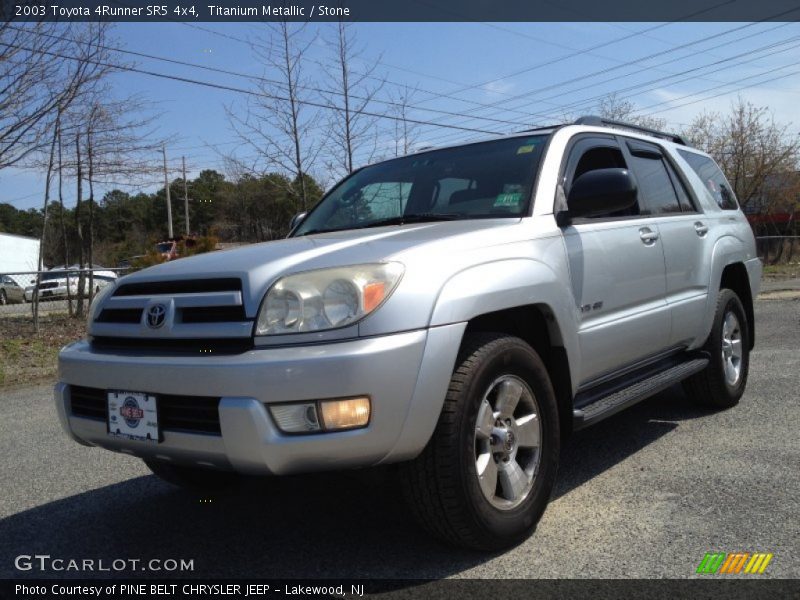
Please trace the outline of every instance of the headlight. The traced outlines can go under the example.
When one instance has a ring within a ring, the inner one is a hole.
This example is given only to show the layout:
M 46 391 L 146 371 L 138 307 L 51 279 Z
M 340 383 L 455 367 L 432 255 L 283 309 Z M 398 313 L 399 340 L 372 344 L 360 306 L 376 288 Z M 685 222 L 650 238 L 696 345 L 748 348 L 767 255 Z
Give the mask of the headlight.
M 259 311 L 255 335 L 270 335 L 318 331 L 343 327 L 355 323 L 378 308 L 393 292 L 403 273 L 403 266 L 399 263 L 392 262 L 315 270 L 283 277 L 270 288 Z

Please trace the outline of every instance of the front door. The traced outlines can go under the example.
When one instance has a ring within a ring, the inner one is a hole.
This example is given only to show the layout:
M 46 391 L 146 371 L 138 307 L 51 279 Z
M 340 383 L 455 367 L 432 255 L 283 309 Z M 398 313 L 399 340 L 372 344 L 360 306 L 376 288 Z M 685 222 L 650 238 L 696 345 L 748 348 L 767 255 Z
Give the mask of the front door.
M 669 343 L 670 321 L 665 299 L 666 284 L 664 255 L 659 230 L 654 219 L 642 214 L 638 204 L 618 213 L 576 219 L 562 231 L 569 261 L 572 289 L 578 318 L 581 361 L 579 380 L 582 385 L 656 355 L 667 348 Z M 573 180 L 591 170 L 609 168 L 630 168 L 615 136 L 581 135 L 572 143 L 562 180 L 566 195 Z

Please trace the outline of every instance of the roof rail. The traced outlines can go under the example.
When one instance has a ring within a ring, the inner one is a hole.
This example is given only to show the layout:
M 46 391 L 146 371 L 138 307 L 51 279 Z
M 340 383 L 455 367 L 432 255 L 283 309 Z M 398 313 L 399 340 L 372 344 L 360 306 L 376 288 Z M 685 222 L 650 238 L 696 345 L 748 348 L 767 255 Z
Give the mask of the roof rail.
M 630 123 L 609 119 L 597 116 L 582 116 L 573 123 L 577 125 L 602 126 L 609 126 L 628 129 L 643 132 L 653 136 L 665 139 L 681 145 L 688 145 L 681 136 L 674 134 L 656 130 Z
M 547 125 L 543 125 L 530 128 L 522 129 L 513 133 L 523 133 L 540 131 L 545 130 L 553 130 L 558 129 L 565 126 L 564 122 L 559 124 Z

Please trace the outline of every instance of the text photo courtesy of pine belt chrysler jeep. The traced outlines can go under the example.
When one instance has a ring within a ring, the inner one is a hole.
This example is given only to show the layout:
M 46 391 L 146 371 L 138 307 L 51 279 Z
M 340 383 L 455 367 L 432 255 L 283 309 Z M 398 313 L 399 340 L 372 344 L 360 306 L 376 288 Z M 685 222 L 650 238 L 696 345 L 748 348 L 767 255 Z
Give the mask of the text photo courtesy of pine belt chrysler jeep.
M 532 532 L 545 509 L 555 481 L 561 444 L 567 435 L 682 381 L 689 399 L 720 410 L 737 404 L 745 389 L 754 337 L 753 304 L 762 276 L 753 235 L 725 177 L 713 160 L 673 135 L 585 116 L 573 124 L 532 130 L 486 141 L 424 151 L 361 168 L 336 185 L 308 214 L 296 217 L 288 239 L 181 259 L 126 276 L 103 289 L 91 309 L 87 338 L 61 350 L 55 402 L 62 425 L 75 441 L 142 458 L 157 476 L 187 488 L 232 486 L 244 475 L 273 475 L 397 464 L 410 509 L 429 530 L 450 543 L 480 549 L 498 549 L 518 543 Z

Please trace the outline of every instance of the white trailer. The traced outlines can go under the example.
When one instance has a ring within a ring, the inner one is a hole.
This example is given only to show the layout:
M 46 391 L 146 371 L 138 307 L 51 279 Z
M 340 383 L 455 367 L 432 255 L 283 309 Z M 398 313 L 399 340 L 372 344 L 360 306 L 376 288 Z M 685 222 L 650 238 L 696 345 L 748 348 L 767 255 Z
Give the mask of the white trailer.
M 0 274 L 6 274 L 35 271 L 37 270 L 40 244 L 40 240 L 33 238 L 4 233 L 0 233 Z M 35 275 L 9 275 L 23 288 L 28 286 Z

